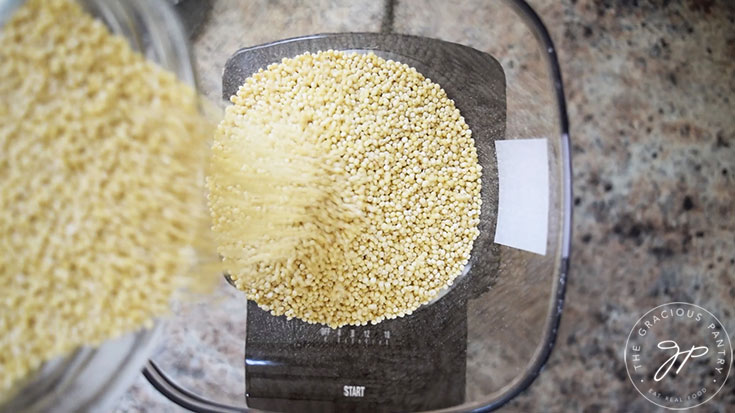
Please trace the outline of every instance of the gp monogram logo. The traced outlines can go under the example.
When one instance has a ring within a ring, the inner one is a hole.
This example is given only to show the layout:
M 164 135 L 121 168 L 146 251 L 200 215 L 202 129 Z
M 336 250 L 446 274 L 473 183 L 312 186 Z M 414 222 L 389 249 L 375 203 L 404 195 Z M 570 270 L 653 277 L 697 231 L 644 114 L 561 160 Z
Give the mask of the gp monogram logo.
M 624 356 L 629 378 L 640 394 L 652 403 L 665 408 L 676 410 L 685 410 L 705 403 L 714 397 L 725 384 L 732 364 L 733 353 L 730 339 L 722 324 L 713 314 L 703 308 L 689 303 L 675 302 L 659 306 L 644 314 L 633 327 L 626 342 Z
M 665 340 L 660 342 L 659 342 L 657 347 L 662 350 L 674 349 L 675 353 L 661 365 L 654 375 L 654 379 L 656 382 L 660 381 L 664 378 L 679 359 L 679 355 L 684 355 L 684 359 L 679 364 L 679 366 L 675 373 L 677 376 L 690 358 L 698 358 L 707 354 L 709 350 L 707 346 L 693 346 L 689 351 L 681 351 L 678 344 L 673 340 Z

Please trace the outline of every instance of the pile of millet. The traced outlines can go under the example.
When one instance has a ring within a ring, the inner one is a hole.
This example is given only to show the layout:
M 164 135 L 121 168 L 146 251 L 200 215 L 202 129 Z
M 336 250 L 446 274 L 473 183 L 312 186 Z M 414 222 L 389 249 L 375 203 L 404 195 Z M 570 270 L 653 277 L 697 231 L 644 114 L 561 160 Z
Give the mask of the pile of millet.
M 332 50 L 292 57 L 262 69 L 246 80 L 234 96 L 215 135 L 211 168 L 218 172 L 208 178 L 209 202 L 220 255 L 232 281 L 262 308 L 273 313 L 331 326 L 362 325 L 407 315 L 436 296 L 459 275 L 469 259 L 473 242 L 479 232 L 481 171 L 471 132 L 458 110 L 440 86 L 407 65 L 368 54 L 346 53 Z M 292 178 L 268 183 L 283 196 L 279 204 L 258 197 L 258 188 L 247 185 L 247 178 L 261 174 L 263 182 L 279 172 Z M 283 162 L 275 163 L 259 146 L 273 147 L 278 142 L 297 150 L 283 151 Z M 246 237 L 248 226 L 266 222 L 266 216 L 284 217 L 258 228 L 257 237 Z M 258 168 L 250 167 L 260 158 Z M 303 197 L 286 196 L 307 193 Z
M 207 190 L 212 228 L 225 269 L 237 287 L 271 313 L 331 326 L 358 325 L 408 315 L 450 285 L 467 263 L 479 223 L 481 175 L 471 131 L 442 88 L 404 64 L 365 54 L 330 51 L 302 55 L 274 64 L 250 77 L 234 97 L 214 137 L 206 189 L 203 184 L 211 129 L 199 110 L 195 91 L 138 54 L 70 0 L 28 0 L 0 30 L 0 350 L 0 398 L 44 361 L 60 356 L 81 345 L 95 344 L 151 323 L 151 319 L 166 312 L 174 292 L 194 279 L 190 269 L 200 258 L 196 249 L 209 239 L 204 194 Z

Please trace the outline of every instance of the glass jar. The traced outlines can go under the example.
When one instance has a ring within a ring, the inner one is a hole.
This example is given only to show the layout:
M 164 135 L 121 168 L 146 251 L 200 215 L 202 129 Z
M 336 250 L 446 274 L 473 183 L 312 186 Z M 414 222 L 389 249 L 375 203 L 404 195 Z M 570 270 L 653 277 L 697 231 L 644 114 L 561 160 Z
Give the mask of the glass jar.
M 150 355 L 160 334 L 161 328 L 160 322 L 151 329 L 144 329 L 106 342 L 96 348 L 80 348 L 70 355 L 47 362 L 34 374 L 17 387 L 13 397 L 0 407 L 0 412 L 6 413 L 39 412 L 64 412 L 81 411 L 104 412 L 110 411 L 116 398 L 129 387 Z M 186 35 L 178 16 L 170 3 L 164 0 L 78 0 L 81 5 L 92 15 L 104 23 L 114 33 L 127 39 L 133 48 L 148 59 L 173 72 L 184 82 L 196 87 L 193 67 Z M 16 0 L 0 0 L 0 26 L 4 23 L 23 2 Z

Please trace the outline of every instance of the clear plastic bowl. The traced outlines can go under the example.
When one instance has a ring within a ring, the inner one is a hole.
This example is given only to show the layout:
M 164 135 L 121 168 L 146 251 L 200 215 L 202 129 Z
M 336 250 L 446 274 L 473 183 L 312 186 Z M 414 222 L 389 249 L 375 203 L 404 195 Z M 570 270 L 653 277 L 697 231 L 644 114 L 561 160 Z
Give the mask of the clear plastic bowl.
M 571 166 L 567 116 L 559 66 L 550 36 L 535 12 L 522 0 L 455 2 L 418 0 L 394 2 L 380 18 L 382 2 L 298 2 L 274 5 L 266 2 L 216 2 L 193 44 L 202 93 L 222 103 L 253 69 L 301 52 L 329 48 L 362 52 L 370 50 L 415 66 L 441 84 L 469 121 L 483 166 L 481 236 L 475 244 L 467 273 L 445 296 L 411 315 L 431 322 L 386 321 L 375 326 L 330 330 L 293 323 L 263 314 L 225 281 L 212 299 L 204 303 L 176 305 L 176 316 L 165 325 L 161 344 L 144 370 L 154 387 L 176 403 L 194 411 L 223 412 L 273 410 L 280 411 L 407 410 L 409 406 L 432 411 L 483 411 L 497 408 L 528 387 L 541 370 L 552 349 L 562 310 L 571 236 Z M 532 167 L 547 176 L 543 188 L 548 197 L 541 207 L 546 213 L 543 227 L 530 229 L 545 234 L 542 250 L 507 246 L 528 245 L 525 233 L 515 234 L 515 242 L 494 243 L 500 219 L 507 228 L 508 218 L 500 218 L 499 207 L 506 199 L 505 213 L 521 210 L 526 206 L 512 203 L 529 188 L 509 188 L 525 172 L 505 161 L 505 191 L 499 179 L 496 149 L 500 142 L 527 142 L 541 137 L 546 161 Z M 434 396 L 452 392 L 453 401 L 431 401 L 433 395 L 424 392 L 424 400 L 409 400 L 411 390 L 397 385 L 394 392 L 387 383 L 401 383 L 401 370 L 427 382 L 441 375 L 419 375 L 432 368 L 453 379 L 433 391 Z M 468 46 L 485 55 L 433 59 L 447 43 L 406 39 L 403 35 L 420 36 Z M 375 381 L 365 387 L 361 402 L 350 398 L 349 393 L 359 394 L 360 380 L 368 378 Z M 364 364 L 385 363 L 385 372 L 368 372 Z M 455 369 L 444 370 L 447 357 L 460 357 Z M 467 99 L 474 93 L 468 82 L 477 82 L 476 100 Z M 347 351 L 330 340 L 346 340 Z M 364 346 L 355 346 L 350 337 L 364 340 Z M 369 394 L 374 387 L 391 393 Z M 426 348 L 417 350 L 416 342 L 427 342 Z M 391 329 L 403 333 L 386 338 Z M 315 35 L 321 33 L 357 33 L 363 34 Z

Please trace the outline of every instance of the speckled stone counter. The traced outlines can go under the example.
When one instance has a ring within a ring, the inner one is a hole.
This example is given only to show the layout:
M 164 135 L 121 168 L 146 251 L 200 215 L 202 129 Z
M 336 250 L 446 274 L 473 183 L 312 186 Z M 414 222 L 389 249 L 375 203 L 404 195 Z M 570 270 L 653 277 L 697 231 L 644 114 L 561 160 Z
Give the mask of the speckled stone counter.
M 657 410 L 634 390 L 627 377 L 622 355 L 626 336 L 638 317 L 657 305 L 673 301 L 688 301 L 704 307 L 718 316 L 730 333 L 735 332 L 735 78 L 735 1 L 600 1 L 581 0 L 561 2 L 532 2 L 548 26 L 559 50 L 572 130 L 574 182 L 574 234 L 567 297 L 558 342 L 546 368 L 529 390 L 510 404 L 509 411 L 649 412 Z M 692 412 L 735 412 L 735 381 L 731 378 L 715 399 Z
M 530 2 L 545 21 L 556 44 L 562 68 L 570 118 L 574 177 L 574 232 L 571 267 L 564 311 L 555 350 L 542 373 L 529 389 L 507 405 L 502 411 L 545 412 L 648 412 L 657 410 L 637 393 L 628 380 L 623 359 L 624 344 L 629 331 L 638 318 L 654 306 L 672 301 L 689 301 L 715 313 L 732 334 L 735 327 L 735 2 L 706 0 L 669 1 L 535 0 Z M 217 100 L 222 65 L 238 44 L 272 40 L 272 33 L 305 34 L 329 31 L 377 30 L 384 16 L 381 2 L 322 1 L 291 6 L 284 2 L 269 3 L 281 16 L 275 25 L 266 26 L 258 14 L 267 2 L 215 2 L 211 19 L 249 19 L 253 33 L 220 34 L 203 31 L 193 44 L 202 88 L 209 97 Z M 154 391 L 142 376 L 119 401 L 117 411 L 181 411 Z M 731 378 L 716 398 L 694 412 L 735 412 L 735 379 Z M 415 7 L 415 0 L 399 0 L 393 9 L 398 20 L 408 7 Z M 462 30 L 461 23 L 443 22 L 442 31 Z M 481 11 L 485 2 L 473 0 L 464 9 Z M 214 336 L 211 343 L 200 343 L 199 352 L 218 341 Z

